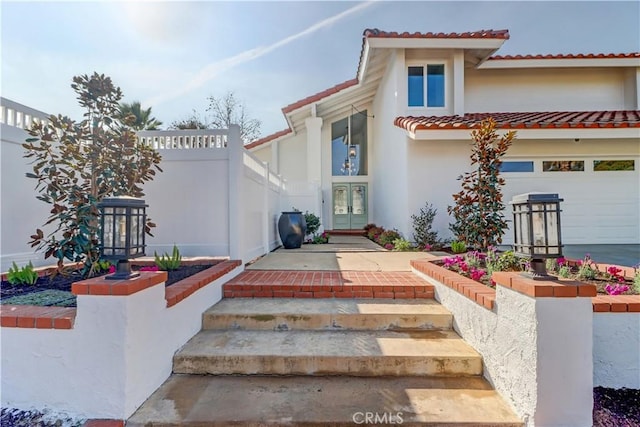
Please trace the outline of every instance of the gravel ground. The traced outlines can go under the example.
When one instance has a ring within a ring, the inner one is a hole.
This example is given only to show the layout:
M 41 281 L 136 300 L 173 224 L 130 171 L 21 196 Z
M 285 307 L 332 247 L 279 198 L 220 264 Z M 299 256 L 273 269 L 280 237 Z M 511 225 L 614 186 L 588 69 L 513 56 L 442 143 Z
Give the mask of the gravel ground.
M 80 427 L 85 421 L 85 419 L 76 419 L 61 413 L 56 413 L 49 411 L 23 410 L 2 408 L 0 412 L 0 426 L 5 427 Z
M 616 389 L 600 387 L 594 388 L 594 404 L 593 417 L 594 427 L 640 427 L 640 389 Z

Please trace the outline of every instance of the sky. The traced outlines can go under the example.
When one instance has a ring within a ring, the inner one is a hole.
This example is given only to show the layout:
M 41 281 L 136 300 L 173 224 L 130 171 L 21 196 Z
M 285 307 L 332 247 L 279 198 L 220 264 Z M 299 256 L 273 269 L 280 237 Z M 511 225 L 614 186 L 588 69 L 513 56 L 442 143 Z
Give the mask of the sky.
M 499 54 L 594 53 L 623 53 L 640 51 L 640 1 L 519 1 L 497 2 L 471 1 L 317 1 L 254 1 L 165 1 L 36 2 L 0 0 L 1 30 L 1 78 L 0 93 L 4 97 L 50 114 L 62 114 L 80 120 L 83 113 L 70 86 L 73 76 L 97 72 L 106 74 L 123 90 L 125 102 L 141 101 L 166 128 L 175 121 L 187 118 L 194 111 L 205 116 L 209 96 L 220 97 L 230 91 L 245 104 L 248 115 L 261 121 L 263 137 L 287 127 L 281 110 L 284 106 L 355 77 L 361 49 L 363 31 L 367 28 L 404 32 L 461 32 L 485 29 L 508 29 L 511 37 L 500 50 Z

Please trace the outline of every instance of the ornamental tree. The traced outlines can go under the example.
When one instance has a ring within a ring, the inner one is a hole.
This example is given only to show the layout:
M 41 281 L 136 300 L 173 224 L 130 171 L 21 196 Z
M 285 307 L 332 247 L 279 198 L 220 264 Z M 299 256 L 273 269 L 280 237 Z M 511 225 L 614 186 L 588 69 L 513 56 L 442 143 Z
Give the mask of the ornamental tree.
M 503 201 L 502 186 L 506 183 L 500 174 L 501 159 L 511 145 L 516 134 L 513 130 L 500 137 L 496 132 L 496 123 L 491 117 L 482 121 L 479 128 L 471 132 L 472 141 L 471 166 L 475 169 L 457 178 L 462 181 L 462 190 L 452 196 L 456 205 L 448 207 L 448 213 L 453 216 L 454 222 L 450 225 L 450 229 L 459 241 L 463 241 L 477 249 L 484 249 L 502 242 L 502 236 L 507 226 L 503 211 L 505 207 Z
M 132 126 L 135 119 L 132 115 L 123 117 L 119 110 L 119 102 L 123 96 L 119 87 L 115 87 L 110 78 L 95 72 L 92 76 L 83 75 L 74 77 L 71 86 L 78 96 L 79 105 L 86 110 L 83 121 L 77 122 L 65 116 L 51 116 L 48 124 L 34 122 L 28 132 L 31 136 L 23 146 L 26 151 L 24 157 L 31 159 L 32 171 L 26 176 L 36 180 L 37 199 L 51 205 L 50 215 L 44 225 L 53 229 L 46 234 L 38 228 L 29 242 L 33 248 L 45 250 L 45 258 L 55 257 L 61 272 L 64 260 L 84 263 L 83 277 L 91 277 L 101 253 L 98 240 L 99 224 L 98 204 L 103 198 L 122 195 L 144 197 L 142 184 L 153 179 L 161 160 L 161 155 L 150 147 L 140 143 Z M 149 219 L 145 227 L 148 234 L 154 225 Z

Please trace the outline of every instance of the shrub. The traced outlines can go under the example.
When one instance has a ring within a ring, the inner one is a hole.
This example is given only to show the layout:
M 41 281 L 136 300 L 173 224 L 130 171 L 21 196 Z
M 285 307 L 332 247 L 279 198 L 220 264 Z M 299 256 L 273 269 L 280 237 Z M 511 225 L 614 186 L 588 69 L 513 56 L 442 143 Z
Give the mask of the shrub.
M 388 244 L 394 245 L 393 244 L 396 239 L 400 239 L 402 237 L 398 231 L 394 229 L 392 230 L 386 230 L 381 233 L 377 241 L 381 246 L 386 246 Z
M 325 244 L 329 242 L 329 237 L 328 233 L 324 232 L 319 235 L 314 235 L 312 242 L 314 244 Z
M 7 277 L 8 282 L 13 285 L 25 285 L 23 284 L 34 285 L 38 278 L 38 274 L 34 270 L 31 260 L 27 265 L 21 268 L 18 267 L 14 261 L 11 267 L 8 272 Z
M 375 228 L 377 226 L 374 223 L 370 223 L 366 225 L 363 228 L 366 234 L 368 234 L 368 232 L 371 228 Z
M 315 237 L 321 225 L 320 218 L 316 215 L 305 210 L 304 216 L 307 227 L 307 235 L 311 235 Z
M 571 271 L 569 266 L 565 265 L 562 265 L 558 270 L 558 276 L 564 278 L 568 278 L 570 275 Z
M 522 269 L 522 264 L 524 259 L 517 257 L 513 251 L 505 251 L 504 253 L 500 254 L 497 260 L 496 265 L 497 271 L 518 271 Z
M 310 235 L 316 238 L 316 233 L 320 228 L 321 224 L 320 219 L 316 214 L 305 211 L 303 215 L 305 220 L 306 226 L 306 235 Z M 298 209 L 292 206 L 292 211 L 297 212 L 302 212 Z
M 393 250 L 398 251 L 412 251 L 413 249 L 412 243 L 403 238 L 398 238 L 393 241 L 393 246 L 394 246 Z
M 378 240 L 380 235 L 385 231 L 384 228 L 375 226 L 371 228 L 368 230 L 367 237 L 371 240 L 378 242 L 376 241 Z
M 457 254 L 463 253 L 467 251 L 467 247 L 466 243 L 462 241 L 457 241 L 455 240 L 451 242 L 451 251 Z
M 579 279 L 584 280 L 591 280 L 596 278 L 598 270 L 591 259 L 590 255 L 586 254 L 583 260 L 580 261 L 577 275 Z
M 109 271 L 109 270 L 112 265 L 111 261 L 105 260 L 100 260 L 96 263 L 94 271 L 98 273 Z
M 637 267 L 636 270 L 633 282 L 633 287 L 636 293 L 640 294 L 640 267 Z
M 75 76 L 71 86 L 77 94 L 80 106 L 86 110 L 83 121 L 77 122 L 61 115 L 49 117 L 49 122 L 34 122 L 28 132 L 30 136 L 23 145 L 25 152 L 24 157 L 32 160 L 32 171 L 26 176 L 36 180 L 36 198 L 50 205 L 50 214 L 44 226 L 52 224 L 52 231 L 47 234 L 38 228 L 31 237 L 30 245 L 38 250 L 44 249 L 45 258 L 56 257 L 60 272 L 65 260 L 84 263 L 83 277 L 91 277 L 95 272 L 95 263 L 101 258 L 98 238 L 99 226 L 98 204 L 103 198 L 122 195 L 144 197 L 143 184 L 153 179 L 161 161 L 161 155 L 150 146 L 139 142 L 135 132 L 129 125 L 136 119 L 131 115 L 124 118 L 119 110 L 119 102 L 123 96 L 121 91 L 109 77 L 95 73 L 90 76 Z M 149 219 L 145 225 L 147 234 L 154 225 Z
M 413 231 L 413 238 L 418 247 L 423 248 L 429 247 L 432 248 L 437 248 L 442 246 L 442 242 L 439 238 L 437 232 L 432 229 L 433 222 L 438 211 L 430 203 L 426 203 L 424 207 L 420 209 L 419 213 L 411 216 Z
M 483 250 L 500 243 L 507 225 L 503 212 L 505 208 L 501 188 L 505 183 L 504 178 L 500 177 L 501 158 L 507 151 L 515 137 L 515 132 L 510 132 L 500 137 L 496 132 L 496 123 L 491 117 L 481 122 L 479 129 L 472 131 L 471 165 L 474 170 L 459 177 L 462 182 L 462 187 L 461 191 L 453 195 L 454 206 L 448 206 L 448 214 L 453 215 L 454 221 L 449 227 L 459 241 L 463 241 L 472 246 Z
M 178 269 L 181 263 L 182 257 L 176 245 L 174 245 L 171 257 L 166 253 L 163 254 L 160 258 L 154 251 L 155 263 L 161 270 L 166 271 L 170 271 Z

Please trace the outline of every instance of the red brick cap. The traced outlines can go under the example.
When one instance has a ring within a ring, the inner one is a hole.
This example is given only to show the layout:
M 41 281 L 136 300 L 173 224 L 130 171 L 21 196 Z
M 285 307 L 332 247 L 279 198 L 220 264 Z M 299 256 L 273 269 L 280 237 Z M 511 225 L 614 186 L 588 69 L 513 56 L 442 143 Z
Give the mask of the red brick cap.
M 394 121 L 394 125 L 411 132 L 422 130 L 449 130 L 472 129 L 477 128 L 481 121 L 490 117 L 495 120 L 498 128 L 503 129 L 544 129 L 567 128 L 640 128 L 640 110 L 627 110 L 625 111 L 594 111 L 572 112 L 514 112 L 468 113 L 462 116 L 457 115 L 451 116 L 415 116 L 397 117 Z

